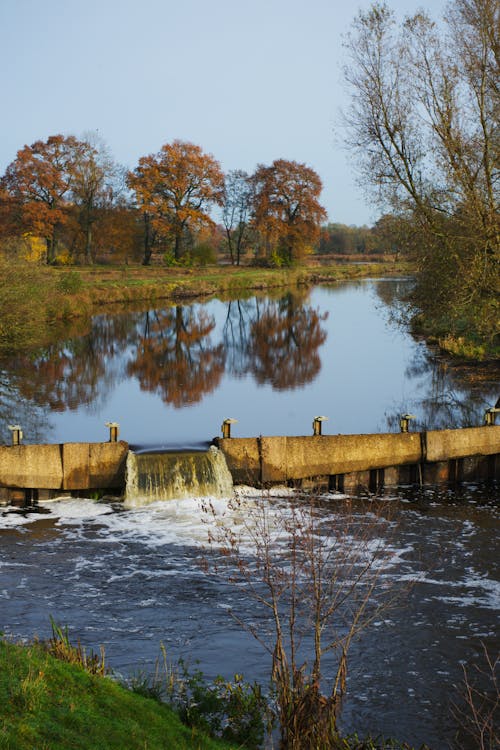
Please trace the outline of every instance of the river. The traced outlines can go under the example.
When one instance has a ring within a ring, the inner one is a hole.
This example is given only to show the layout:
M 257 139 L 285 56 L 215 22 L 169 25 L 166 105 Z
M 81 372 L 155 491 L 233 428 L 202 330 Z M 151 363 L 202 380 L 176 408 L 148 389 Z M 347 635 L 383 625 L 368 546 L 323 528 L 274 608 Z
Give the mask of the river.
M 2 366 L 3 419 L 22 423 L 28 440 L 97 440 L 105 438 L 105 420 L 119 420 L 123 438 L 141 447 L 200 445 L 218 433 L 223 417 L 236 417 L 235 434 L 310 434 L 313 415 L 328 415 L 325 432 L 365 432 L 395 429 L 402 410 L 414 413 L 418 426 L 439 427 L 481 423 L 484 409 L 496 401 L 494 378 L 479 378 L 442 360 L 422 342 L 414 340 L 398 322 L 394 296 L 407 281 L 380 280 L 351 283 L 339 287 L 242 300 L 97 317 L 88 332 Z M 125 510 L 118 504 L 69 499 L 43 504 L 36 513 L 0 509 L 0 630 L 15 638 L 49 635 L 51 615 L 89 646 L 105 645 L 108 661 L 122 675 L 153 669 L 162 642 L 172 660 L 182 657 L 211 676 L 240 674 L 268 685 L 270 657 L 228 613 L 232 607 L 245 622 L 266 628 L 266 621 L 243 585 L 236 586 L 200 565 L 208 532 L 195 497 Z M 481 663 L 482 643 L 493 656 L 499 649 L 500 570 L 495 547 L 499 527 L 498 486 L 467 485 L 453 488 L 404 488 L 386 497 L 392 515 L 388 525 L 374 526 L 374 533 L 390 553 L 384 573 L 384 587 L 399 593 L 394 604 L 379 615 L 351 649 L 347 693 L 340 720 L 344 730 L 398 737 L 417 746 L 426 741 L 433 750 L 449 747 L 458 726 L 451 709 L 461 682 L 462 665 Z M 328 496 L 321 504 L 321 524 L 326 537 L 334 529 L 343 508 L 339 496 Z M 354 501 L 354 512 L 361 524 L 374 515 L 373 498 Z M 290 505 L 287 495 L 268 498 L 270 513 Z M 224 512 L 227 500 L 216 500 L 217 513 Z M 252 505 L 252 496 L 242 493 L 243 502 Z

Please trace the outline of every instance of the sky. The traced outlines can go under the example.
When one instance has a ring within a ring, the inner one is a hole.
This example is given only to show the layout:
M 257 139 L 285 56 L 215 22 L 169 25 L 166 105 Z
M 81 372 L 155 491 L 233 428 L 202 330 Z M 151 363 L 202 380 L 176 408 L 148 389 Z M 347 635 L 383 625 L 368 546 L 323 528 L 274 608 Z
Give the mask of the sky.
M 163 144 L 179 139 L 195 143 L 219 160 L 224 171 L 241 168 L 251 173 L 258 164 L 269 164 L 278 157 L 307 164 L 319 173 L 324 187 L 321 200 L 331 221 L 358 225 L 374 223 L 380 213 L 355 180 L 351 157 L 344 147 L 340 110 L 348 102 L 340 71 L 345 58 L 341 42 L 358 10 L 370 6 L 369 0 L 157 0 L 0 0 L 0 63 L 1 78 L 0 175 L 24 145 L 57 133 L 79 135 L 96 130 L 118 162 L 133 170 L 141 156 L 157 152 Z M 394 0 L 388 3 L 401 17 L 424 7 L 437 19 L 443 12 L 446 0 Z

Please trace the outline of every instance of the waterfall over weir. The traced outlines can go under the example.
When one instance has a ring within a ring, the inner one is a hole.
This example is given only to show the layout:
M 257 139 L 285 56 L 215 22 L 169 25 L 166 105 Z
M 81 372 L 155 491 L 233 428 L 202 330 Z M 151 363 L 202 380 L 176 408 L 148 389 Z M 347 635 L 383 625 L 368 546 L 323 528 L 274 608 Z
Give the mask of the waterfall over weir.
M 181 452 L 147 453 L 136 454 L 130 451 L 127 458 L 125 505 L 130 506 L 145 505 L 154 501 L 178 498 L 206 496 L 228 496 L 232 494 L 233 488 L 232 478 L 227 466 L 225 458 L 221 451 L 212 445 L 206 452 Z

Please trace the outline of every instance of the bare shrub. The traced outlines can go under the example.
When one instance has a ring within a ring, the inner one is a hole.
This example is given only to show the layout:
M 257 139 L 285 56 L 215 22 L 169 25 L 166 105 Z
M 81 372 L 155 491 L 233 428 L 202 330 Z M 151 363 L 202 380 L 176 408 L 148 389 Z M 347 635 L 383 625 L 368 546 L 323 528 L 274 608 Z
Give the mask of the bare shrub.
M 498 676 L 500 664 L 500 654 L 493 658 L 488 652 L 486 646 L 482 644 L 483 656 L 480 664 L 476 663 L 469 667 L 463 665 L 463 682 L 460 691 L 460 699 L 453 706 L 453 714 L 459 727 L 456 748 L 462 747 L 462 736 L 467 736 L 477 750 L 494 750 L 500 746 L 500 693 L 498 681 Z
M 371 503 L 369 510 L 359 513 L 351 500 L 335 500 L 333 512 L 326 513 L 320 497 L 303 497 L 285 502 L 263 495 L 250 501 L 237 497 L 230 501 L 227 510 L 221 513 L 208 500 L 202 507 L 209 526 L 209 553 L 205 558 L 205 565 L 214 572 L 222 573 L 234 584 L 244 584 L 249 596 L 266 615 L 257 624 L 248 621 L 232 610 L 232 615 L 258 641 L 271 657 L 271 680 L 282 749 L 303 750 L 341 748 L 337 727 L 337 714 L 346 686 L 349 649 L 353 640 L 389 603 L 394 594 L 381 580 L 392 554 L 387 538 L 392 523 L 386 514 L 386 505 Z M 327 654 L 329 678 L 325 679 L 324 661 Z

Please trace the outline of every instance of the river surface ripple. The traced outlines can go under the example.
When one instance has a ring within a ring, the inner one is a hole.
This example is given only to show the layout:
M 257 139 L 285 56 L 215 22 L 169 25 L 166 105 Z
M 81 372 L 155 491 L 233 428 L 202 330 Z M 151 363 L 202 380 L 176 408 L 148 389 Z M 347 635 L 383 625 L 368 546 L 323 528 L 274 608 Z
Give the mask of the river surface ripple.
M 48 637 L 51 617 L 68 626 L 72 637 L 93 648 L 103 643 L 110 665 L 125 676 L 142 669 L 153 670 L 162 642 L 172 660 L 182 657 L 211 677 L 220 673 L 229 678 L 237 672 L 268 685 L 270 657 L 227 613 L 232 606 L 249 622 L 263 617 L 246 591 L 199 567 L 208 533 L 196 499 L 161 502 L 135 509 L 84 500 L 64 499 L 41 506 L 42 513 L 23 513 L 0 508 L 0 629 L 13 638 Z M 401 491 L 391 499 L 395 532 L 391 539 L 391 561 L 384 578 L 401 589 L 398 604 L 380 615 L 352 648 L 347 693 L 340 721 L 345 730 L 399 737 L 418 746 L 425 741 L 435 750 L 448 747 L 456 728 L 450 709 L 464 664 L 479 660 L 484 642 L 492 654 L 497 653 L 500 594 L 499 562 L 494 550 L 499 528 L 498 488 L 470 485 L 451 491 L 433 489 Z M 333 521 L 339 501 L 332 495 L 322 507 L 324 529 Z M 371 511 L 367 499 L 354 506 L 360 518 Z M 217 500 L 221 513 L 227 501 Z M 269 503 L 288 501 L 270 497 Z

